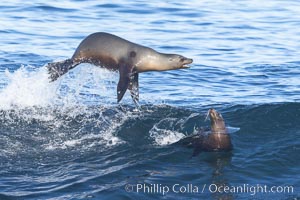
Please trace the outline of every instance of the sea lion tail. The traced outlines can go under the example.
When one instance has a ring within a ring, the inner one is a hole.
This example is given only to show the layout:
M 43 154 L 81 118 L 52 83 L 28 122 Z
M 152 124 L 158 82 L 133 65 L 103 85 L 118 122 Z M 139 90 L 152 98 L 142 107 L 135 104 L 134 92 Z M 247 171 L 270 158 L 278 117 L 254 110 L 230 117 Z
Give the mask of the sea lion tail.
M 56 62 L 50 63 L 46 66 L 50 75 L 51 82 L 56 80 L 61 76 L 68 72 L 68 71 L 73 68 L 78 64 L 74 62 L 73 59 L 67 59 L 67 60 Z

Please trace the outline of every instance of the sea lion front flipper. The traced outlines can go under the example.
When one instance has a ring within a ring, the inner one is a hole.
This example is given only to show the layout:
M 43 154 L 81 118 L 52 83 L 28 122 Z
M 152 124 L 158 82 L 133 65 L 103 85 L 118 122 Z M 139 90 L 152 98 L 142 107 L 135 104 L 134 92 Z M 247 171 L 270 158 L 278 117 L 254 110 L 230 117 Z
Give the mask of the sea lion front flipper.
M 130 77 L 130 82 L 128 88 L 130 90 L 131 96 L 133 100 L 137 107 L 138 105 L 139 107 L 138 101 L 139 103 L 139 88 L 138 77 L 138 73 L 133 73 Z
M 133 68 L 125 64 L 122 64 L 119 68 L 119 80 L 117 88 L 117 102 L 120 102 L 124 95 L 129 85 L 130 79 L 132 69 Z

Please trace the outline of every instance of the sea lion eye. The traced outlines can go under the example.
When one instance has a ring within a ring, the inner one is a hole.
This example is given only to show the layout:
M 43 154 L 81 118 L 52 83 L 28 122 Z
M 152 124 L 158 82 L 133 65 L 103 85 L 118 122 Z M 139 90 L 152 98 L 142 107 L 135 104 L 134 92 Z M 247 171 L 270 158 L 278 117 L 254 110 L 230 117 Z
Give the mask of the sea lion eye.
M 184 60 L 186 59 L 182 58 L 181 57 L 180 62 L 184 62 Z
M 135 51 L 131 51 L 130 53 L 130 57 L 135 57 L 136 56 L 136 52 Z

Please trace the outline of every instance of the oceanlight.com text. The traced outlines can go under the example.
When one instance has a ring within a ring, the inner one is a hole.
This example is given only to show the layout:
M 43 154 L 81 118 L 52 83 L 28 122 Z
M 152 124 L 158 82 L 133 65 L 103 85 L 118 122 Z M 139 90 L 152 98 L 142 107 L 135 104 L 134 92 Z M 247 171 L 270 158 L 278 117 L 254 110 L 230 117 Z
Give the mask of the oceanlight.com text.
M 130 192 L 148 194 L 153 194 L 166 195 L 169 193 L 192 194 L 199 194 L 207 192 L 211 193 L 230 194 L 246 193 L 253 196 L 259 193 L 270 194 L 279 193 L 294 194 L 294 187 L 286 185 L 276 186 L 271 186 L 260 184 L 252 184 L 230 185 L 208 184 L 199 185 L 191 184 L 178 184 L 176 183 L 171 185 L 163 184 L 155 184 L 139 183 L 137 184 L 129 184 L 125 185 L 125 191 Z

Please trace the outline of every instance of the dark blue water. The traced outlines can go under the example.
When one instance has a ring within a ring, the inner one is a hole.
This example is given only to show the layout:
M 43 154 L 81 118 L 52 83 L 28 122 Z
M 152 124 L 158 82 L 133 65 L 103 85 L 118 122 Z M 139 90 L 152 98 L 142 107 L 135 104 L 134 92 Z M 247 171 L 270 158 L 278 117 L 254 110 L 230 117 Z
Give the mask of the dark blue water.
M 295 200 L 300 198 L 300 86 L 300 14 L 300 2 L 296 1 L 165 1 L 133 1 L 126 3 L 122 1 L 33 1 L 27 2 L 15 0 L 0 3 L 0 176 L 0 199 L 288 199 Z M 136 110 L 129 94 L 125 95 L 120 106 L 116 102 L 116 89 L 118 74 L 87 64 L 80 65 L 57 81 L 50 84 L 44 65 L 49 62 L 65 59 L 70 57 L 82 39 L 91 33 L 100 31 L 109 32 L 164 53 L 177 53 L 194 59 L 191 69 L 162 72 L 152 72 L 140 74 L 140 111 Z M 184 136 L 194 133 L 198 128 L 208 126 L 209 122 L 205 120 L 207 110 L 212 107 L 221 112 L 228 126 L 233 127 L 231 134 L 234 150 L 230 153 L 202 153 L 195 157 L 191 157 L 193 150 L 173 144 Z

